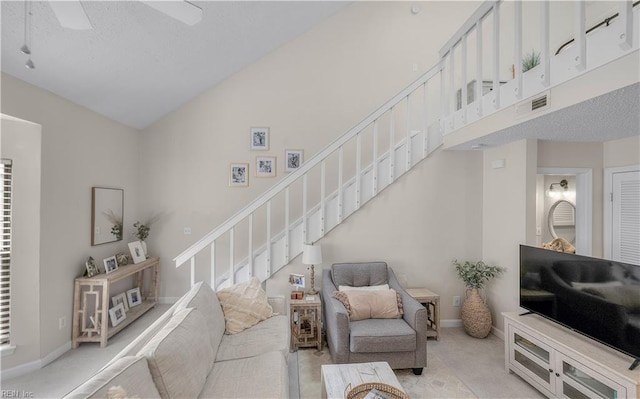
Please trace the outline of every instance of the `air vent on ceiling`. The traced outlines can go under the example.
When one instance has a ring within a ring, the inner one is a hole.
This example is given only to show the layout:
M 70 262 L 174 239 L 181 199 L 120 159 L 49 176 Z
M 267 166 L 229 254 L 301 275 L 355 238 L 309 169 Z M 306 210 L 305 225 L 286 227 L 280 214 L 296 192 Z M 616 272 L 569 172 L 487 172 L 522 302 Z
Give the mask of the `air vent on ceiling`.
M 516 105 L 515 111 L 518 118 L 526 116 L 534 112 L 538 112 L 547 109 L 549 106 L 549 90 L 539 95 L 526 100 Z

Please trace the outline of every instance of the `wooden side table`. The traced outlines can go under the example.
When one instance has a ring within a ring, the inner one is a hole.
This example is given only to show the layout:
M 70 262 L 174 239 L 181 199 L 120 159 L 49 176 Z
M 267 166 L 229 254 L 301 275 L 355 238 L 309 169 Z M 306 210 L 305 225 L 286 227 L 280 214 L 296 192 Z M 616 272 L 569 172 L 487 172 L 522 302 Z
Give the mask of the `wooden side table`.
M 440 315 L 439 302 L 440 296 L 425 288 L 407 288 L 406 292 L 427 308 L 427 322 L 428 328 L 427 333 L 427 337 L 434 337 L 438 341 L 440 326 Z
M 303 299 L 292 299 L 290 302 L 290 317 L 291 339 L 291 350 L 294 351 L 301 347 L 317 347 L 318 351 L 322 350 L 322 320 L 321 322 L 322 312 L 320 294 L 310 295 L 306 293 Z

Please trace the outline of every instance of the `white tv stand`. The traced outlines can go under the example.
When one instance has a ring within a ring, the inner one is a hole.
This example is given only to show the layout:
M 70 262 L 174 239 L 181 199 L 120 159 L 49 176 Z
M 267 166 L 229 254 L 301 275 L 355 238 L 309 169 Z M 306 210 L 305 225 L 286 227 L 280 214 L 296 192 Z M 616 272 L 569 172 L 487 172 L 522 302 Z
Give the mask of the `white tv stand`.
M 640 399 L 640 369 L 628 370 L 634 359 L 595 341 L 535 314 L 522 315 L 518 312 L 503 313 L 505 329 L 505 366 L 506 370 L 517 374 L 545 395 L 551 398 L 559 397 L 578 398 L 609 398 L 614 399 L 631 398 Z

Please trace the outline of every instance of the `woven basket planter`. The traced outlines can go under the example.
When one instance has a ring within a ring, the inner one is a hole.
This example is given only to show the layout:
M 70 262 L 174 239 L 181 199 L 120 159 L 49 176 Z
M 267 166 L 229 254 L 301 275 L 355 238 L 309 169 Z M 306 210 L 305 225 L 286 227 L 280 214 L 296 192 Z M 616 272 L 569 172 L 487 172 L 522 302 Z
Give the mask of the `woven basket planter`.
M 488 336 L 491 330 L 492 324 L 492 319 L 490 310 L 481 296 L 477 288 L 467 290 L 466 298 L 462 306 L 461 313 L 462 322 L 466 333 L 471 336 L 477 338 L 484 338 Z

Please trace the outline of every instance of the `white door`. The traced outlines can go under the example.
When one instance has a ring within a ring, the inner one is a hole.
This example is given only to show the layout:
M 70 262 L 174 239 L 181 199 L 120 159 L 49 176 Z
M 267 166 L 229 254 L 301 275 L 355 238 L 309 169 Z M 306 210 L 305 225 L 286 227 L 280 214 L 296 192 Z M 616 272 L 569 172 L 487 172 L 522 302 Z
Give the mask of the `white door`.
M 640 171 L 633 171 L 621 172 L 612 174 L 611 221 L 611 239 L 612 259 L 618 261 L 640 265 Z

